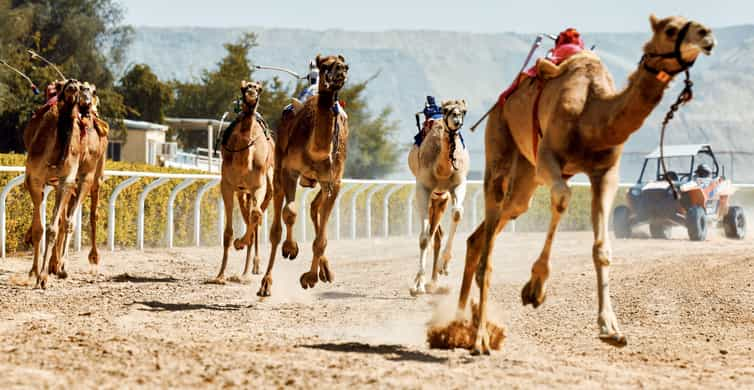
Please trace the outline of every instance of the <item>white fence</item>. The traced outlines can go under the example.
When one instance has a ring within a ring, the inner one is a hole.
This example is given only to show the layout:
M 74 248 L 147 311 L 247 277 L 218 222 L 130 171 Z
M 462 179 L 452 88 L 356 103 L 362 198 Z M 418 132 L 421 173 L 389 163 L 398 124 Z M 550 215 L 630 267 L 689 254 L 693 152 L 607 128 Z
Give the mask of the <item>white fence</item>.
M 414 211 L 414 181 L 386 180 L 353 180 L 345 179 L 331 217 L 329 228 L 330 237 L 337 239 L 372 238 L 409 235 L 419 232 Z M 202 183 L 193 200 L 193 245 L 201 246 L 202 219 L 202 201 L 208 191 L 219 184 L 221 176 L 210 174 L 180 174 L 116 171 L 105 171 L 105 178 L 119 177 L 124 178 L 109 194 L 100 193 L 100 199 L 107 201 L 107 248 L 112 251 L 116 249 L 115 230 L 124 227 L 117 226 L 115 217 L 119 196 L 123 190 L 143 180 L 149 180 L 138 196 L 136 215 L 136 249 L 144 249 L 145 206 L 150 192 L 172 180 L 183 180 L 171 190 L 167 203 L 164 247 L 172 248 L 175 244 L 174 237 L 175 202 L 179 193 L 193 184 Z M 6 207 L 8 197 L 12 190 L 24 182 L 24 168 L 0 166 L 0 174 L 17 174 L 0 191 L 0 256 L 5 259 L 7 238 L 6 220 L 7 216 Z M 460 231 L 467 231 L 478 225 L 481 219 L 482 185 L 481 181 L 470 181 L 465 206 L 466 212 Z M 297 239 L 303 242 L 313 238 L 313 230 L 308 213 L 308 209 L 313 196 L 313 189 L 302 189 L 297 196 L 299 212 L 296 227 Z M 73 250 L 80 251 L 82 243 L 82 214 L 80 208 L 74 215 Z M 224 224 L 222 201 L 218 196 L 216 200 L 219 216 L 216 221 L 217 243 L 222 243 Z M 264 214 L 261 238 L 268 240 L 270 210 Z M 573 186 L 589 186 L 585 183 L 572 183 Z M 51 188 L 48 187 L 45 192 L 45 203 Z M 738 185 L 742 188 L 753 188 L 754 185 Z M 45 208 L 41 208 L 45 220 Z M 621 184 L 622 188 L 631 184 Z M 515 231 L 515 222 L 512 227 Z

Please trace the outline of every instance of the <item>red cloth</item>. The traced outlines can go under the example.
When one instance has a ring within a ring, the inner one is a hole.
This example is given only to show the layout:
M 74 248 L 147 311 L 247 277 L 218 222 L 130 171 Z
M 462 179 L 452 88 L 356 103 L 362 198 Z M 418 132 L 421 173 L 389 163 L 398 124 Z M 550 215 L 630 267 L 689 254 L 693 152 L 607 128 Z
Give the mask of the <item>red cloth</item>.
M 570 57 L 584 50 L 584 42 L 577 30 L 569 28 L 559 34 L 554 48 L 549 51 L 547 55 L 543 60 L 548 60 L 558 65 Z M 533 113 L 533 142 L 534 156 L 536 159 L 539 140 L 542 132 L 539 124 L 538 111 L 538 107 L 541 94 L 544 87 L 544 82 L 540 79 L 537 95 L 535 99 Z M 499 105 L 504 105 L 508 97 L 514 93 L 520 84 L 522 78 L 519 74 L 513 82 L 499 97 L 498 102 Z M 538 78 L 537 66 L 535 65 L 524 72 L 524 75 L 531 78 Z

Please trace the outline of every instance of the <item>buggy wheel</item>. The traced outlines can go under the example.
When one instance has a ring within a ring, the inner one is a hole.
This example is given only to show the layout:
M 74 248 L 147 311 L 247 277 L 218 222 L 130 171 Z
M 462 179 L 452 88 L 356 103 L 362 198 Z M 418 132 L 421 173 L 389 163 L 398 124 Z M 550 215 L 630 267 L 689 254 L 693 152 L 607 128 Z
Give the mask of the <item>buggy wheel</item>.
M 657 223 L 653 223 L 649 225 L 650 229 L 651 237 L 657 239 L 663 239 L 667 240 L 671 239 L 672 231 L 672 225 L 668 224 Z
M 615 237 L 621 239 L 626 239 L 631 237 L 630 210 L 625 206 L 622 205 L 615 208 L 613 212 L 613 225 L 614 229 Z
M 706 212 L 704 208 L 699 206 L 694 206 L 687 210 L 686 219 L 686 225 L 689 237 L 691 241 L 703 241 L 706 239 L 707 231 L 707 225 Z
M 736 206 L 731 206 L 723 220 L 723 225 L 726 237 L 734 239 L 742 239 L 745 237 L 746 229 L 746 221 L 743 208 Z

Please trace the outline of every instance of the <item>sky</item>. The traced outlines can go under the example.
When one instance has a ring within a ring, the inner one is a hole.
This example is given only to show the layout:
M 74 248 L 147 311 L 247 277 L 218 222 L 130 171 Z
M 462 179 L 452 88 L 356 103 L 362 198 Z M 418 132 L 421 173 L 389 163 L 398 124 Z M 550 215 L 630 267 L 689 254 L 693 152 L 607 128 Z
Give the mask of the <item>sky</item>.
M 320 30 L 339 29 L 358 31 L 411 30 L 444 30 L 488 33 L 511 32 L 531 33 L 571 26 L 587 32 L 646 32 L 648 15 L 653 12 L 660 16 L 683 15 L 713 27 L 747 24 L 754 24 L 754 1 L 748 0 L 514 0 L 374 0 L 370 1 L 344 0 L 119 0 L 127 8 L 126 23 L 136 26 L 272 27 L 299 28 Z

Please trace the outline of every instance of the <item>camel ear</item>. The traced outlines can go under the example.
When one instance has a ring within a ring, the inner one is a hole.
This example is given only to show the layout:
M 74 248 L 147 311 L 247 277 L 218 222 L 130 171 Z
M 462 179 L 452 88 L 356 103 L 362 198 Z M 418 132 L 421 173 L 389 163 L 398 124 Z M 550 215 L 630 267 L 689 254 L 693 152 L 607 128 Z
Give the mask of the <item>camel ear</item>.
M 322 54 L 318 54 L 315 59 L 316 65 L 318 68 L 320 67 L 323 60 L 323 59 L 321 55 Z
M 468 110 L 467 109 L 467 104 L 465 100 L 466 99 L 462 99 L 461 101 L 460 99 L 460 104 L 461 104 L 464 111 Z
M 654 32 L 658 32 L 660 29 L 661 19 L 659 19 L 653 12 L 649 17 L 650 24 Z
M 246 80 L 242 80 L 241 82 L 241 86 L 240 86 L 242 90 L 247 88 L 246 87 L 248 86 L 248 82 Z
M 338 55 L 338 57 L 341 61 L 345 63 L 346 61 L 345 57 L 342 55 Z

